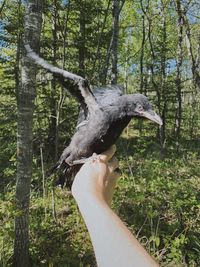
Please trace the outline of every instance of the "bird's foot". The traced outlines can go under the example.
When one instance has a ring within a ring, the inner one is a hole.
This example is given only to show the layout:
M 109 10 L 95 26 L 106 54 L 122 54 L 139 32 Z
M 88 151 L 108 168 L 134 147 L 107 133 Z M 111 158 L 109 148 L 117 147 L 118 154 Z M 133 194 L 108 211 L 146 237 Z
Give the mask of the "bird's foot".
M 83 164 L 87 162 L 88 158 L 83 158 L 79 160 L 74 160 L 71 165 Z
M 100 160 L 100 155 L 99 155 L 95 153 L 93 153 L 93 155 L 91 157 L 87 158 L 83 158 L 79 160 L 74 160 L 72 163 L 72 165 L 83 164 L 89 161 L 91 162 L 95 162 Z
M 99 162 L 100 160 L 100 155 L 99 155 L 95 153 L 93 153 L 93 155 L 89 158 L 87 159 L 91 162 L 94 163 L 95 162 Z

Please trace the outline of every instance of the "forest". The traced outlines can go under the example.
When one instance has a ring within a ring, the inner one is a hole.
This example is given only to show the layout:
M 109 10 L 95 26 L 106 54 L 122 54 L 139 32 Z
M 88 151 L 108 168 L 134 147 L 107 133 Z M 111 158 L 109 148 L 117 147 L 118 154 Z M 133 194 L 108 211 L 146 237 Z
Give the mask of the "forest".
M 196 0 L 29 0 L 0 0 L 0 186 L 0 266 L 26 267 L 30 266 L 67 267 L 91 267 L 96 265 L 93 249 L 86 227 L 69 188 L 54 187 L 55 175 L 48 177 L 47 172 L 55 164 L 64 148 L 68 145 L 75 130 L 79 109 L 79 103 L 54 76 L 43 68 L 35 65 L 27 57 L 24 44 L 28 43 L 43 58 L 52 64 L 87 79 L 92 88 L 113 84 L 122 84 L 125 94 L 140 93 L 146 95 L 163 121 L 163 125 L 159 126 L 149 121 L 133 119 L 116 143 L 117 149 L 116 155 L 120 163 L 121 177 L 115 191 L 112 207 L 134 235 L 160 265 L 168 267 L 200 267 L 200 2 Z

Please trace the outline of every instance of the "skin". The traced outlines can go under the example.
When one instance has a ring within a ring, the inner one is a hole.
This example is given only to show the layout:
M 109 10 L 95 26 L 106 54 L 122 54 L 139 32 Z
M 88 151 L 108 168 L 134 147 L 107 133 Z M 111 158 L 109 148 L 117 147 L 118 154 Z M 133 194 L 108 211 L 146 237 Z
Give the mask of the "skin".
M 119 174 L 115 172 L 115 171 L 118 166 L 117 158 L 113 157 L 116 150 L 116 146 L 112 146 L 110 149 L 98 156 L 94 154 L 82 167 L 76 176 L 72 186 L 72 193 L 78 205 L 87 227 L 92 241 L 98 266 L 101 267 L 154 267 L 159 266 L 151 257 L 132 234 L 116 214 L 112 210 L 109 206 L 111 202 L 114 190 Z

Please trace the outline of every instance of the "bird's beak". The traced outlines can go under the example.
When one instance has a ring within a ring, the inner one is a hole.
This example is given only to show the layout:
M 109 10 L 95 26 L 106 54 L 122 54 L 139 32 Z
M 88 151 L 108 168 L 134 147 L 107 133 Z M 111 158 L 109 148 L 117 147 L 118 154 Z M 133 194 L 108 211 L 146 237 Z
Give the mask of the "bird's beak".
M 147 110 L 149 111 L 143 111 L 140 115 L 154 122 L 155 122 L 161 126 L 163 125 L 162 118 L 161 120 L 160 116 L 153 111 L 151 110 Z

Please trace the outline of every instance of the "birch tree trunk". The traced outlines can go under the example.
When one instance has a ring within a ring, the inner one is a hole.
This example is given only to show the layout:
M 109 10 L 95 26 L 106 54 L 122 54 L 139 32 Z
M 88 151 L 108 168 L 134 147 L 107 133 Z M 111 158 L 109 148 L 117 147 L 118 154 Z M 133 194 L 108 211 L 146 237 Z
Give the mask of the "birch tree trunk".
M 30 59 L 26 57 L 25 52 L 23 50 L 21 73 L 21 83 L 18 90 L 18 118 L 17 141 L 17 168 L 16 191 L 16 206 L 19 214 L 15 218 L 15 235 L 14 248 L 13 267 L 26 267 L 30 266 L 29 261 L 29 211 L 30 191 L 30 187 L 32 175 L 32 146 L 33 132 L 32 134 L 33 121 L 34 101 L 36 93 L 36 68 Z M 26 12 L 24 26 L 24 43 L 29 43 L 34 50 L 38 51 L 41 25 L 42 21 L 41 6 L 41 0 L 29 0 L 26 7 Z

